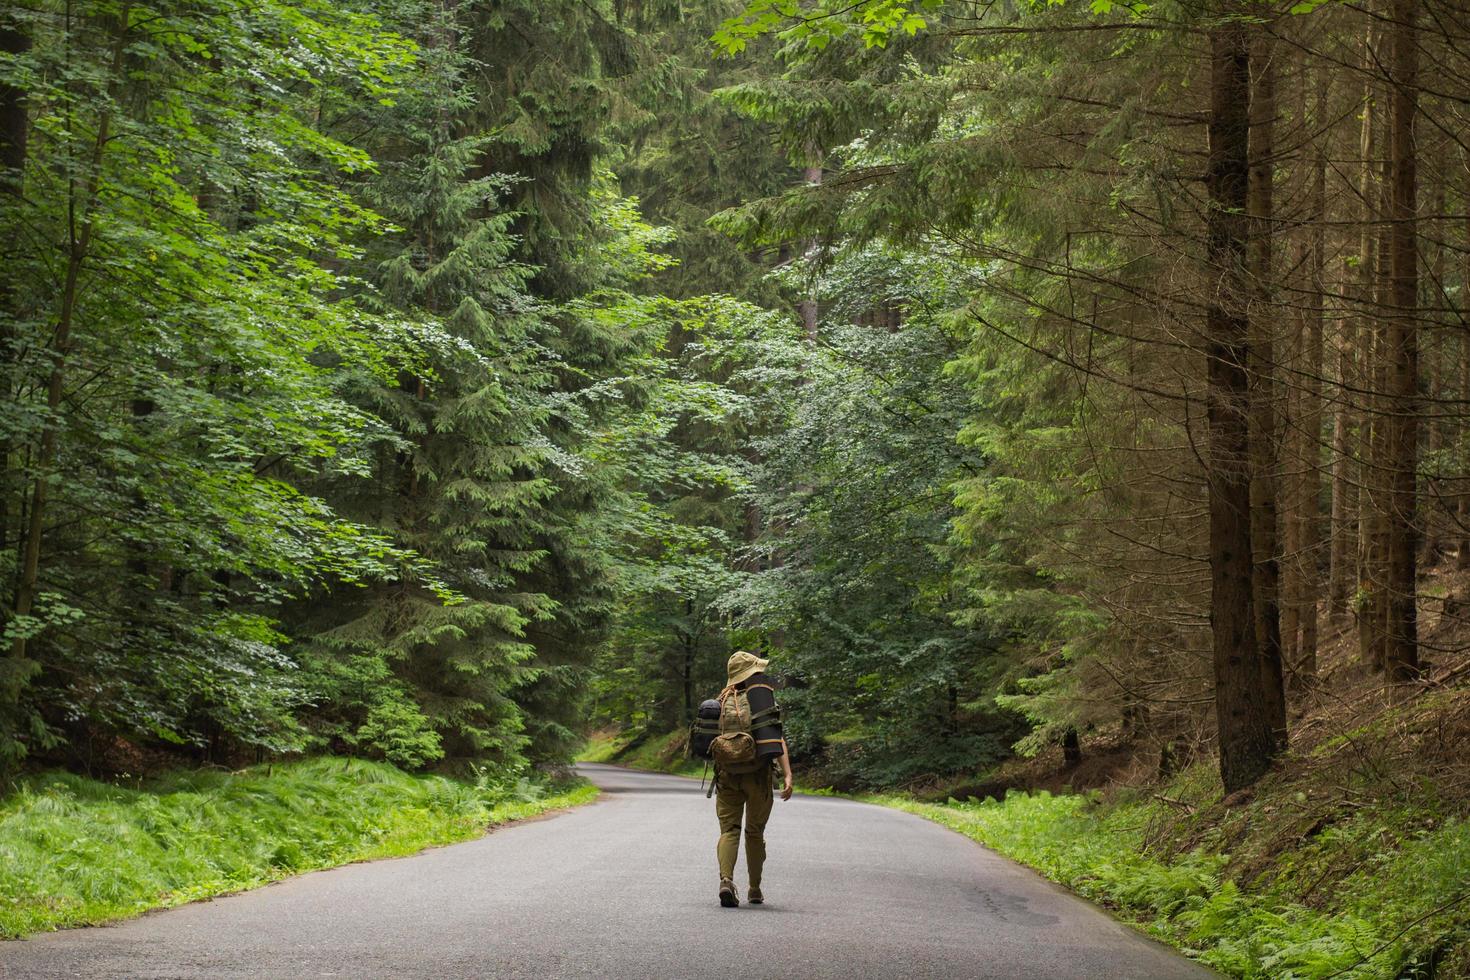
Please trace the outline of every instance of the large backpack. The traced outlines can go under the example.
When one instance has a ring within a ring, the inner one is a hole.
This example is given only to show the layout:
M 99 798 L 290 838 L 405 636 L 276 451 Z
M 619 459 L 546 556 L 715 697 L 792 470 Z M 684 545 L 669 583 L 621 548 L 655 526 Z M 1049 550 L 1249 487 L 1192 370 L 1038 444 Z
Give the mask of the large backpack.
M 751 712 L 747 693 L 732 686 L 722 691 L 720 697 L 719 733 L 709 744 L 709 753 L 718 771 L 734 775 L 753 773 L 770 764 L 769 759 L 763 760 L 758 757 Z

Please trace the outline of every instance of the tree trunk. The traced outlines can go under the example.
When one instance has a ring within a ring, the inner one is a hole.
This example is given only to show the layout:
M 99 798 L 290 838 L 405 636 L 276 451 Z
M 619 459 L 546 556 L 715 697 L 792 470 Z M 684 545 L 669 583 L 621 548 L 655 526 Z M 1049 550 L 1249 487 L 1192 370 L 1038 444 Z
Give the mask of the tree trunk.
M 1064 767 L 1071 770 L 1081 764 L 1082 757 L 1079 734 L 1075 727 L 1069 726 L 1065 731 L 1062 744 Z
M 1426 485 L 1420 517 L 1420 548 L 1418 562 L 1422 567 L 1433 568 L 1444 554 L 1445 544 L 1443 509 L 1438 502 L 1444 498 L 1444 484 L 1439 474 L 1437 465 L 1443 450 L 1443 427 L 1435 407 L 1421 422 L 1421 435 L 1426 459 L 1434 461 L 1436 465 L 1425 477 Z M 1423 340 L 1420 361 L 1420 383 L 1431 405 L 1441 405 L 1446 394 L 1442 366 L 1444 343 L 1443 323 L 1434 322 Z M 1435 264 L 1443 266 L 1443 251 L 1437 250 Z M 1442 275 L 1435 274 L 1432 278 L 1435 283 L 1443 282 Z M 1435 296 L 1436 308 L 1443 302 L 1444 296 Z
M 1374 171 L 1377 126 L 1374 88 L 1370 82 L 1366 93 L 1360 144 L 1361 173 L 1359 186 L 1362 214 L 1356 299 L 1359 312 L 1358 344 L 1361 353 L 1359 377 L 1362 410 L 1358 435 L 1358 592 L 1355 603 L 1361 660 L 1374 669 L 1381 667 L 1383 656 L 1381 541 L 1378 516 L 1382 508 L 1381 480 L 1376 465 L 1381 458 L 1380 443 L 1384 422 L 1380 406 L 1382 351 L 1381 324 L 1374 308 L 1374 291 L 1381 254 L 1373 222 L 1381 212 L 1381 190 Z M 1366 41 L 1365 62 L 1370 69 L 1376 62 L 1375 38 L 1371 28 Z
M 1461 570 L 1470 569 L 1470 479 L 1461 474 L 1462 487 L 1456 503 L 1456 532 L 1457 542 L 1456 567 Z M 1461 319 L 1459 345 L 1459 399 L 1470 400 L 1470 316 L 1465 303 L 1470 297 L 1463 297 L 1461 301 L 1459 314 Z M 1470 215 L 1466 216 L 1467 256 L 1463 292 L 1470 288 Z
M 1282 655 L 1288 680 L 1292 682 L 1298 657 L 1302 607 L 1305 600 L 1302 567 L 1303 560 L 1298 503 L 1303 490 L 1304 475 L 1302 471 L 1307 457 L 1306 436 L 1302 429 L 1303 398 L 1300 390 L 1305 354 L 1307 323 L 1300 309 L 1292 317 L 1294 328 L 1287 359 L 1283 365 L 1284 375 L 1281 457 L 1282 461 L 1280 491 L 1284 506 L 1280 516 L 1281 542 L 1280 583 L 1280 628 Z M 1302 267 L 1305 244 L 1298 240 L 1293 258 L 1295 267 Z
M 1415 24 L 1418 14 L 1418 0 L 1392 0 L 1391 70 L 1392 76 L 1389 122 L 1389 318 L 1387 342 L 1390 406 L 1387 446 L 1391 463 L 1386 526 L 1386 557 L 1387 571 L 1385 664 L 1390 680 L 1403 681 L 1418 674 L 1416 583 L 1418 395 L 1417 274 L 1417 182 L 1414 126 L 1417 101 L 1418 52 Z
M 1355 566 L 1357 489 L 1354 483 L 1351 464 L 1354 454 L 1355 422 L 1347 391 L 1358 380 L 1355 359 L 1358 331 L 1352 316 L 1345 312 L 1338 318 L 1336 336 L 1337 360 L 1336 381 L 1343 393 L 1335 401 L 1333 411 L 1332 466 L 1328 599 L 1331 616 L 1339 619 L 1347 614 Z
M 1432 567 L 1437 564 L 1444 551 L 1443 529 L 1449 518 L 1442 503 L 1446 498 L 1439 460 L 1444 446 L 1444 426 L 1441 413 L 1446 388 L 1443 363 L 1444 339 L 1447 323 L 1448 296 L 1445 281 L 1447 251 L 1444 234 L 1437 231 L 1432 235 L 1430 273 L 1424 291 L 1427 298 L 1432 297 L 1429 329 L 1421 344 L 1420 385 L 1434 408 L 1423 417 L 1421 435 L 1427 459 L 1434 461 L 1432 473 L 1426 476 L 1426 487 L 1420 518 L 1422 544 L 1419 561 L 1423 567 Z M 1445 176 L 1448 162 L 1445 143 L 1440 140 L 1431 163 L 1431 179 L 1428 204 L 1436 229 L 1447 212 L 1447 189 Z
M 1356 617 L 1361 659 L 1368 660 L 1370 630 L 1367 615 L 1371 495 L 1368 489 L 1372 399 L 1370 394 L 1372 324 L 1370 307 L 1374 244 L 1371 222 L 1375 212 L 1372 154 L 1374 147 L 1376 105 L 1374 85 L 1370 82 L 1364 85 L 1358 155 L 1361 165 L 1358 184 L 1360 226 L 1355 270 L 1352 261 L 1344 261 L 1344 281 L 1351 280 L 1349 300 L 1342 316 L 1338 375 L 1343 389 L 1335 422 L 1333 584 L 1331 588 L 1334 604 L 1340 615 L 1350 608 Z M 1373 28 L 1369 27 L 1364 39 L 1363 71 L 1370 71 L 1376 62 Z M 1350 553 L 1346 544 L 1351 536 L 1354 546 Z
M 1462 209 L 1466 212 L 1463 225 L 1464 245 L 1464 263 L 1462 267 L 1462 284 L 1459 300 L 1459 399 L 1470 400 L 1470 179 L 1467 180 L 1462 197 Z M 1462 475 L 1462 486 L 1457 502 L 1457 567 L 1462 570 L 1470 567 L 1470 476 Z M 1467 177 L 1470 178 L 1470 149 L 1465 149 L 1463 158 Z
M 1251 63 L 1254 74 L 1250 104 L 1248 198 L 1250 220 L 1248 256 L 1252 293 L 1248 348 L 1250 395 L 1250 521 L 1254 564 L 1252 580 L 1257 645 L 1261 661 L 1262 705 L 1278 738 L 1285 739 L 1286 727 L 1280 611 L 1280 571 L 1278 529 L 1279 453 L 1275 329 L 1275 318 L 1267 313 L 1275 300 L 1272 240 L 1274 199 L 1275 68 L 1269 39 L 1259 31 L 1252 40 Z
M 1261 662 L 1257 644 L 1253 604 L 1249 466 L 1248 277 L 1244 267 L 1247 218 L 1250 64 L 1247 28 L 1239 22 L 1223 22 L 1210 29 L 1211 82 L 1206 177 L 1209 205 L 1206 219 L 1207 277 L 1218 286 L 1209 293 L 1205 320 L 1207 372 L 1209 554 L 1211 575 L 1211 628 L 1221 776 L 1227 793 L 1252 784 L 1268 770 L 1278 742 L 1262 702 Z
M 1392 484 L 1390 369 L 1390 338 L 1384 312 L 1390 301 L 1388 293 L 1388 270 L 1389 228 L 1383 223 L 1374 236 L 1373 265 L 1367 270 L 1366 300 L 1372 309 L 1365 343 L 1367 367 L 1365 371 L 1368 412 L 1361 493 L 1363 559 L 1362 584 L 1361 644 L 1365 663 L 1375 670 L 1383 670 L 1386 664 L 1388 613 L 1388 512 Z M 1388 163 L 1384 161 L 1376 188 L 1376 218 L 1385 219 L 1388 212 Z
M 1292 670 L 1301 683 L 1312 683 L 1317 676 L 1318 602 L 1321 591 L 1319 552 L 1321 545 L 1321 440 L 1323 417 L 1321 380 L 1324 370 L 1323 308 L 1324 304 L 1325 237 L 1326 181 L 1327 163 L 1323 146 L 1318 145 L 1314 152 L 1310 211 L 1313 221 L 1309 232 L 1305 267 L 1309 278 L 1303 345 L 1304 374 L 1300 395 L 1301 442 L 1299 488 L 1296 504 L 1298 567 L 1300 578 L 1298 611 L 1300 633 Z

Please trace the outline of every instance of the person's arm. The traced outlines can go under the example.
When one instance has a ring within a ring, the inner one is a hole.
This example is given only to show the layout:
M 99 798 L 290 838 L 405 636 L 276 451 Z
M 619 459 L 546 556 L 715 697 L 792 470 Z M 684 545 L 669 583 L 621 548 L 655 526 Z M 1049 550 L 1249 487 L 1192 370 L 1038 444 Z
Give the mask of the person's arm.
M 782 801 L 789 800 L 793 792 L 793 779 L 789 756 L 789 752 L 783 737 L 782 752 L 779 762 L 784 779 L 784 785 L 780 794 Z

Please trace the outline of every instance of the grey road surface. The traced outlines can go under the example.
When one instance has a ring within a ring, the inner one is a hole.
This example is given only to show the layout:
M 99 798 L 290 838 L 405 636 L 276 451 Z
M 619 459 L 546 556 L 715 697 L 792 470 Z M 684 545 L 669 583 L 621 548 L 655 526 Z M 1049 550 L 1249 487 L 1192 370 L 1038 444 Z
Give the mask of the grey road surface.
M 584 772 L 605 790 L 601 803 L 502 829 L 481 839 L 401 859 L 361 864 L 300 876 L 259 890 L 142 917 L 115 926 L 65 931 L 0 945 L 0 977 L 10 980 L 38 977 L 259 978 L 716 978 L 720 980 L 776 980 L 780 978 L 1202 978 L 1214 976 L 1044 880 L 939 826 L 900 812 L 838 799 L 799 796 L 777 806 L 767 831 L 766 905 L 724 909 L 717 905 L 714 808 L 691 780 L 589 765 Z

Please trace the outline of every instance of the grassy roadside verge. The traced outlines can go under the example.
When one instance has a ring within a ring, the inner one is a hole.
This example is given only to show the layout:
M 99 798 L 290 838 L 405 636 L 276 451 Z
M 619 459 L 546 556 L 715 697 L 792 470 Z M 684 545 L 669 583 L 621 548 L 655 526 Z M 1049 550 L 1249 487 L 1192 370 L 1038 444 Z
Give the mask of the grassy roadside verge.
M 1195 766 L 1158 794 L 1068 795 L 1010 792 L 1005 800 L 925 802 L 900 794 L 855 795 L 851 798 L 903 810 L 947 826 L 1048 877 L 1225 975 L 1256 980 L 1445 980 L 1470 977 L 1470 821 L 1435 812 L 1424 800 L 1353 809 L 1324 823 L 1322 803 L 1290 783 L 1264 783 L 1259 797 L 1232 805 L 1220 799 L 1210 767 Z M 682 754 L 673 750 L 678 737 L 651 737 L 630 747 L 601 736 L 585 750 L 600 760 L 655 771 L 682 772 Z
M 1085 796 L 1010 793 L 1005 801 L 923 803 L 894 795 L 866 799 L 925 817 L 957 831 L 1113 910 L 1125 919 L 1227 975 L 1262 980 L 1465 977 L 1452 962 L 1464 911 L 1456 911 L 1470 857 L 1470 825 L 1451 823 L 1394 853 L 1385 853 L 1339 881 L 1312 906 L 1297 900 L 1313 877 L 1321 880 L 1326 853 L 1313 855 L 1310 844 L 1245 889 L 1229 876 L 1227 855 L 1201 848 L 1159 859 L 1144 845 L 1147 829 L 1158 824 L 1160 803 L 1123 799 L 1104 804 Z
M 138 790 L 64 774 L 49 774 L 31 779 L 0 803 L 0 937 L 11 938 L 61 927 L 94 924 L 250 888 L 302 872 L 366 860 L 407 855 L 428 847 L 469 840 L 500 824 L 592 800 L 598 791 L 586 782 L 547 788 L 524 782 L 508 787 L 407 774 L 387 764 L 324 758 L 229 773 L 219 771 L 179 774 Z

